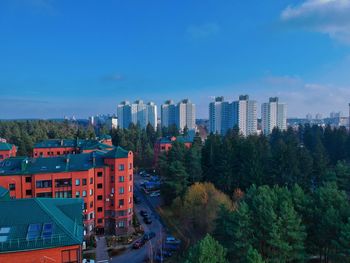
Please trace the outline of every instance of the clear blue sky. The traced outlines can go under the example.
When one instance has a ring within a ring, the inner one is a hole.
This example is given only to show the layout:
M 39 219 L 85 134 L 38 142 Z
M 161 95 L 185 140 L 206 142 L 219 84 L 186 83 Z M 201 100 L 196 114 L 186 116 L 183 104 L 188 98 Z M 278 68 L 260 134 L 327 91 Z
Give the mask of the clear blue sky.
M 257 1 L 203 0 L 194 1 L 182 0 L 113 1 L 43 0 L 1 0 L 0 5 L 0 118 L 44 118 L 70 116 L 84 117 L 100 113 L 115 113 L 117 104 L 123 100 L 142 99 L 146 101 L 152 100 L 160 105 L 166 99 L 190 98 L 197 105 L 198 117 L 208 117 L 208 104 L 212 96 L 224 95 L 228 100 L 236 99 L 239 94 L 248 94 L 260 103 L 266 101 L 269 96 L 279 96 L 281 101 L 288 103 L 288 116 L 305 116 L 307 112 L 328 115 L 330 111 L 342 111 L 347 114 L 347 104 L 350 100 L 350 0 Z

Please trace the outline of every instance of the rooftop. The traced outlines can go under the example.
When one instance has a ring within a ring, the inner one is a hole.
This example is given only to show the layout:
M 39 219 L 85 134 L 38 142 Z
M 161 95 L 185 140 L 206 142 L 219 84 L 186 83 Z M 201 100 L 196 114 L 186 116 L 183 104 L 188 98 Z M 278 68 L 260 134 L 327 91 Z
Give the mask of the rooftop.
M 41 157 L 37 158 L 21 157 L 13 157 L 0 161 L 0 175 L 21 175 L 45 173 L 72 172 L 70 171 L 85 171 L 93 168 L 105 166 L 104 161 L 105 158 L 124 158 L 128 157 L 128 152 L 120 147 L 118 147 L 108 151 L 107 150 L 95 151 L 89 153 L 73 154 L 63 156 L 63 155 L 52 157 Z
M 166 144 L 173 143 L 175 141 L 177 141 L 181 143 L 193 143 L 193 138 L 188 136 L 177 136 L 175 140 L 172 140 L 173 137 L 163 137 L 159 139 L 158 138 L 158 143 L 162 144 Z
M 0 201 L 0 211 L 6 211 L 0 218 L 0 253 L 19 251 L 34 250 L 40 249 L 82 244 L 83 238 L 82 210 L 83 204 L 82 199 L 50 198 L 31 198 L 29 199 L 13 199 L 4 201 Z
M 34 148 L 79 148 L 82 150 L 97 149 L 103 149 L 114 148 L 114 146 L 108 145 L 101 142 L 102 140 L 107 139 L 111 139 L 112 138 L 108 135 L 104 135 L 101 139 L 101 140 L 96 140 L 74 139 L 52 139 L 44 140 L 35 144 Z
M 9 143 L 4 142 L 0 142 L 0 151 L 5 151 L 10 150 L 12 149 L 14 145 Z

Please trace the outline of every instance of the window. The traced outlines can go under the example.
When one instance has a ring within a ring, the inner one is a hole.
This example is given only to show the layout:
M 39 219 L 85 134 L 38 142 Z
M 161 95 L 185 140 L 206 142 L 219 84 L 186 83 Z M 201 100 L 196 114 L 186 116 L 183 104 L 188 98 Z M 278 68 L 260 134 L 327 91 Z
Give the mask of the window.
M 133 203 L 132 202 L 132 198 L 130 196 L 129 198 L 129 204 Z
M 124 199 L 119 199 L 118 204 L 120 205 L 118 206 L 123 206 L 124 204 Z
M 132 186 L 130 184 L 129 188 L 129 192 L 132 192 Z
M 60 155 L 60 151 L 57 151 L 57 155 Z
M 98 172 L 97 175 L 97 177 L 102 177 L 103 173 L 102 172 Z
M 98 183 L 100 184 L 97 184 L 97 188 L 100 189 L 102 189 L 103 186 L 102 183 Z
M 90 208 L 94 207 L 93 206 L 93 201 L 91 201 L 90 204 Z
M 87 194 L 86 190 L 83 190 L 82 192 L 82 196 L 85 197 L 87 196 Z
M 124 194 L 124 187 L 120 187 L 119 190 L 119 194 Z
M 56 179 L 55 182 L 55 186 L 58 187 L 67 187 L 72 185 L 72 180 L 68 178 L 64 179 Z
M 15 184 L 9 184 L 9 190 L 12 191 L 16 189 Z
M 75 185 L 78 186 L 80 185 L 80 179 L 76 179 L 75 181 Z
M 93 190 L 91 188 L 90 190 L 90 196 L 94 195 L 93 194 Z
M 103 198 L 103 196 L 102 195 L 98 195 L 97 198 L 97 200 L 102 200 Z
M 78 198 L 80 197 L 80 192 L 78 191 L 76 191 L 76 196 L 75 194 L 76 198 Z
M 119 171 L 124 171 L 124 164 L 120 164 L 119 167 Z
M 114 165 L 111 165 L 110 167 L 111 171 L 114 171 Z
M 103 219 L 100 218 L 97 220 L 99 224 L 102 224 L 103 223 Z
M 26 177 L 25 180 L 26 183 L 31 183 L 32 182 L 32 178 L 30 177 Z
M 84 203 L 84 210 L 88 209 L 87 208 L 87 203 Z
M 119 176 L 119 182 L 124 182 L 124 176 Z
M 87 180 L 86 179 L 82 179 L 82 185 L 86 185 L 87 184 Z
M 132 174 L 129 175 L 129 180 L 132 181 Z
M 93 184 L 93 178 L 90 178 L 90 184 Z
M 129 169 L 132 169 L 132 163 L 129 163 Z
M 26 195 L 32 195 L 32 190 L 26 190 Z
M 49 198 L 52 198 L 52 192 L 46 192 L 42 193 L 39 193 L 35 196 L 38 197 L 40 198 L 41 197 Z
M 111 199 L 110 201 L 110 205 L 113 206 L 114 206 L 114 199 Z
M 125 216 L 127 211 L 128 210 L 122 210 L 118 211 L 118 216 Z
M 166 149 L 165 146 L 161 146 L 161 150 L 165 150 Z
M 125 226 L 125 222 L 124 221 L 120 221 L 119 223 L 118 221 L 118 227 L 120 228 L 124 228 Z
M 98 207 L 97 210 L 97 212 L 102 212 L 103 211 L 103 207 Z
M 132 212 L 132 209 L 130 207 L 128 210 L 128 211 L 129 216 Z
M 39 180 L 41 181 L 36 181 L 36 187 L 39 188 L 45 188 L 52 187 L 52 181 L 50 180 Z
M 68 250 L 62 251 L 61 257 L 62 257 L 61 263 L 78 263 L 80 261 L 79 256 L 78 250 L 76 249 L 71 249 L 73 250 Z
M 94 213 L 92 211 L 89 215 L 89 218 L 90 220 L 94 218 Z
M 111 178 L 111 182 L 114 183 L 114 176 L 112 174 Z

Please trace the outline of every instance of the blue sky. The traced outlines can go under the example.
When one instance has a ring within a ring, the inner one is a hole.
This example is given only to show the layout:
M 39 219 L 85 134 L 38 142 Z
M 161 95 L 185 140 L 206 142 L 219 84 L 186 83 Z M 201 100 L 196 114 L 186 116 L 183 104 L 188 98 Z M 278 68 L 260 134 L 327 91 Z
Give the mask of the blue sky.
M 342 111 L 347 114 L 347 105 L 350 100 L 350 9 L 350 0 L 252 1 L 206 0 L 191 1 L 181 0 L 120 1 L 20 0 L 1 0 L 0 5 L 0 118 L 44 118 L 69 116 L 86 117 L 93 114 L 116 112 L 116 106 L 120 101 L 142 99 L 146 101 L 152 100 L 159 104 L 170 98 L 176 101 L 188 97 L 197 105 L 198 117 L 208 117 L 208 104 L 214 96 L 224 95 L 227 100 L 234 100 L 241 94 L 248 94 L 260 103 L 266 101 L 269 96 L 279 96 L 280 100 L 288 104 L 288 116 L 304 116 L 309 112 L 313 114 L 319 112 L 326 116 L 331 111 Z

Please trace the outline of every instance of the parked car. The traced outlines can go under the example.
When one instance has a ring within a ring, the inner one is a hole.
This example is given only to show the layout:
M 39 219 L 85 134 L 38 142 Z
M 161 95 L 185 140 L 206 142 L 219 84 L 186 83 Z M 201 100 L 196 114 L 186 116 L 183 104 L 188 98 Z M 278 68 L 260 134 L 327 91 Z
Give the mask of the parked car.
M 134 196 L 134 200 L 135 204 L 137 204 L 141 203 L 141 199 L 137 196 Z
M 140 239 L 138 240 L 134 243 L 132 247 L 135 249 L 139 249 L 140 248 L 145 244 L 145 240 L 144 239 Z
M 143 240 L 147 241 L 155 237 L 156 236 L 155 232 L 149 231 L 151 232 L 146 232 L 143 237 Z
M 156 191 L 157 192 L 153 192 L 148 196 L 152 197 L 156 197 L 160 196 L 160 192 Z
M 144 217 L 144 219 L 143 219 L 146 224 L 152 224 L 152 221 L 150 217 Z
M 165 240 L 165 243 L 168 244 L 177 244 L 177 245 L 181 244 L 181 240 L 174 238 L 176 237 L 171 236 L 167 236 Z
M 172 251 L 176 251 L 180 249 L 180 245 L 178 244 L 171 244 L 165 243 L 163 247 L 164 250 Z
M 148 212 L 145 210 L 141 210 L 140 213 L 141 216 L 144 217 L 148 216 Z

